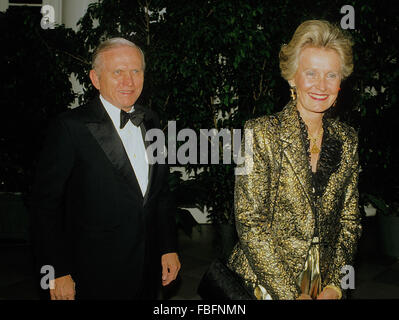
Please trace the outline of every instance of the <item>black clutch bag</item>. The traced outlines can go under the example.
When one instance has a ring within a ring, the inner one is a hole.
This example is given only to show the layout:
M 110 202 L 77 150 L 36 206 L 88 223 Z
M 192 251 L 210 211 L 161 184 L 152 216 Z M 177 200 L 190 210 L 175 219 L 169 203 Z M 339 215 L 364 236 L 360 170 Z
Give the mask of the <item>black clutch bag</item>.
M 215 259 L 211 264 L 203 276 L 201 280 L 197 291 L 203 300 L 257 300 L 253 294 L 245 284 L 243 279 L 237 274 L 226 266 L 220 259 Z

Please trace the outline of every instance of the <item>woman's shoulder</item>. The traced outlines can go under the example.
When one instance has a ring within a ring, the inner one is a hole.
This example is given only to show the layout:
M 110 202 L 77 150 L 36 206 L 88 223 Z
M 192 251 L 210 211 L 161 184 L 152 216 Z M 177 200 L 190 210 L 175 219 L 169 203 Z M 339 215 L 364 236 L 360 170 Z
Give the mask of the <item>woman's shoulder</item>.
M 277 113 L 269 115 L 265 115 L 247 120 L 245 123 L 244 128 L 247 129 L 251 129 L 255 131 L 270 132 L 274 132 L 277 128 L 279 124 Z
M 343 142 L 353 143 L 357 143 L 358 139 L 358 134 L 356 130 L 353 127 L 346 123 L 340 120 L 336 119 L 328 119 L 328 123 L 331 128 L 333 129 L 333 133 L 339 137 Z

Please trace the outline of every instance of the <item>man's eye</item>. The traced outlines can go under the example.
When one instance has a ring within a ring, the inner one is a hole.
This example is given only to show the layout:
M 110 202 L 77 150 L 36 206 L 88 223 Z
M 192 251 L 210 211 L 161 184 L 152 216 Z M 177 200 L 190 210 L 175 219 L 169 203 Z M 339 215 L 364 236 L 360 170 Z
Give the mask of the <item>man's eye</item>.
M 115 75 L 119 75 L 121 72 L 121 70 L 115 70 L 114 73 Z
M 329 73 L 328 76 L 328 78 L 334 79 L 337 78 L 337 74 L 335 73 Z
M 306 74 L 306 75 L 311 77 L 315 76 L 315 72 L 311 71 L 307 71 Z

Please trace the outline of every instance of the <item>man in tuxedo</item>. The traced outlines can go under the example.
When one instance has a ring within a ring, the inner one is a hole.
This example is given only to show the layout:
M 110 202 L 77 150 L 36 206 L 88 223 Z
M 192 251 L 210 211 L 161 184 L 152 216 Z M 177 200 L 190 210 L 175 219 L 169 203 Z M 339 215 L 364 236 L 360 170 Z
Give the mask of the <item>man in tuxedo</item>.
M 154 112 L 135 103 L 142 91 L 144 79 L 144 54 L 138 46 L 123 38 L 112 38 L 100 44 L 93 56 L 93 69 L 89 72 L 92 83 L 99 91 L 99 96 L 87 104 L 63 113 L 52 122 L 38 165 L 36 178 L 31 197 L 31 202 L 38 266 L 48 265 L 54 268 L 55 280 L 50 283 L 50 299 L 122 299 L 155 299 L 160 282 L 165 286 L 175 279 L 180 268 L 177 252 L 176 228 L 174 219 L 175 207 L 167 184 L 168 166 L 159 163 L 151 164 L 146 153 L 145 133 L 152 128 L 159 128 L 159 119 Z

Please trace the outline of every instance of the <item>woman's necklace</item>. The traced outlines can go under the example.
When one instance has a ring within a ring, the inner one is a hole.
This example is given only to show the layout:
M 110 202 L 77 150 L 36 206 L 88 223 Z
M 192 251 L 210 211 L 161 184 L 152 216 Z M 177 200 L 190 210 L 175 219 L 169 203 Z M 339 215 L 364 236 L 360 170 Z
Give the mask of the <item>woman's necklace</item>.
M 320 152 L 320 148 L 317 146 L 317 142 L 321 137 L 323 132 L 323 128 L 322 127 L 319 133 L 316 137 L 312 137 L 309 133 L 309 137 L 311 141 L 312 145 L 310 151 L 312 154 L 316 154 Z

